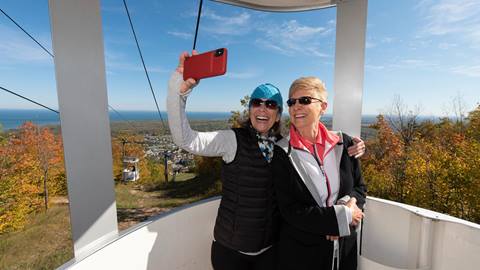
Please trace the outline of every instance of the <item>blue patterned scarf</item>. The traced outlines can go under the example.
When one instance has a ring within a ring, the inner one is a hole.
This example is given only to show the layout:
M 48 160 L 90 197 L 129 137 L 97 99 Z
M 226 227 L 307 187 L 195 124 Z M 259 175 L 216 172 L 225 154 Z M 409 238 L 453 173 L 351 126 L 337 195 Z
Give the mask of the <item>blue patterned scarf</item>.
M 273 157 L 274 144 L 275 144 L 277 138 L 269 133 L 269 136 L 263 136 L 261 135 L 257 132 L 256 134 L 258 142 L 259 147 L 263 155 L 268 163 L 270 163 Z

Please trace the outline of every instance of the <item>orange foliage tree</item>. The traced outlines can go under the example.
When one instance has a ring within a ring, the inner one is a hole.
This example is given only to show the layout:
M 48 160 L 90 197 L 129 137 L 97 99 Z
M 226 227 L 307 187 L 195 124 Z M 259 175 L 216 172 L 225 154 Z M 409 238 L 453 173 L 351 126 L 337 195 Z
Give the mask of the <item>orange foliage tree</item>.
M 139 135 L 124 134 L 120 134 L 112 138 L 113 175 L 116 181 L 122 180 L 122 172 L 124 168 L 123 161 L 123 156 L 131 156 L 139 158 L 139 162 L 138 165 L 140 173 L 140 178 L 139 183 L 148 186 L 148 188 L 152 188 L 160 182 L 164 182 L 164 166 L 158 161 L 148 159 L 145 153 L 145 145 L 143 137 Z
M 429 121 L 420 123 L 414 134 L 406 145 L 399 132 L 394 132 L 382 116 L 377 117 L 377 121 L 373 126 L 378 132 L 376 137 L 366 142 L 368 150 L 362 161 L 362 167 L 365 178 L 369 186 L 369 194 L 375 196 L 406 203 L 448 214 L 475 222 L 480 223 L 480 139 L 479 135 L 480 121 L 480 106 L 469 114 L 466 122 L 453 121 L 448 118 L 443 118 L 437 123 Z
M 375 124 L 370 127 L 377 129 L 377 137 L 366 142 L 367 151 L 362 162 L 362 169 L 369 186 L 370 193 L 380 197 L 398 201 L 402 201 L 403 195 L 404 183 L 402 175 L 403 171 L 403 165 L 402 161 L 404 156 L 404 145 L 399 135 L 395 133 L 387 122 L 383 115 L 379 115 Z
M 39 209 L 43 205 L 48 207 L 48 191 L 50 186 L 55 187 L 52 194 L 56 194 L 60 186 L 65 186 L 65 178 L 58 175 L 64 174 L 63 159 L 63 154 L 61 142 L 50 130 L 45 128 L 40 129 L 31 122 L 26 122 L 20 127 L 19 131 L 10 133 L 0 145 L 0 233 L 18 229 L 23 227 L 26 216 L 30 213 Z M 63 183 L 55 183 L 56 180 Z

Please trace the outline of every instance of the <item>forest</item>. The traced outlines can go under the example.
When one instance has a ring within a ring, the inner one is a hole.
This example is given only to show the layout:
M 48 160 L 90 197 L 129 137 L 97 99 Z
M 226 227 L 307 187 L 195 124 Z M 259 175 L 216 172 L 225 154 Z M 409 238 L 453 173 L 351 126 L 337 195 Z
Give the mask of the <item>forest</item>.
M 450 118 L 442 118 L 435 120 L 419 121 L 417 114 L 400 113 L 396 115 L 378 115 L 376 121 L 367 127 L 369 135 L 366 139 L 367 151 L 361 159 L 363 176 L 368 186 L 368 195 L 413 205 L 447 214 L 480 224 L 480 105 L 464 117 Z M 50 127 L 39 127 L 29 121 L 16 130 L 7 132 L 0 132 L 0 234 L 22 229 L 28 216 L 39 211 L 47 211 L 52 198 L 67 196 L 67 187 L 61 133 Z M 125 145 L 121 142 L 126 141 L 142 142 L 144 136 L 130 132 L 113 132 L 112 139 L 113 175 L 115 181 L 119 181 L 123 166 L 121 159 Z M 158 184 L 164 181 L 164 168 L 162 163 L 142 157 L 139 164 L 142 177 L 140 184 L 147 189 L 155 189 Z M 218 179 L 221 159 L 195 157 L 196 173 L 200 178 Z M 141 143 L 128 145 L 128 154 L 141 157 L 145 156 L 145 149 Z M 229 124 L 236 125 L 243 113 L 233 112 Z M 205 121 L 198 124 L 204 128 L 209 125 Z M 225 121 L 219 125 L 228 125 Z

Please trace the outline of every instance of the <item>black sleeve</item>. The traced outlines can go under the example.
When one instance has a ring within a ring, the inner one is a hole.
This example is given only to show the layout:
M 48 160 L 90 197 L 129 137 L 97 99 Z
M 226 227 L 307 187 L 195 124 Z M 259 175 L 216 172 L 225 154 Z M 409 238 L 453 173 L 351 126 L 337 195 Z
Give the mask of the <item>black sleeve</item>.
M 274 157 L 272 161 L 272 166 L 275 192 L 280 212 L 283 219 L 291 226 L 301 231 L 314 234 L 323 235 L 339 235 L 338 225 L 335 211 L 333 207 L 319 207 L 311 196 L 308 190 L 292 166 L 286 153 L 280 148 L 276 146 Z
M 357 206 L 362 210 L 366 200 L 366 196 L 367 188 L 364 181 L 361 170 L 361 165 L 359 159 L 354 157 L 350 157 L 349 158 L 347 148 L 354 144 L 352 138 L 348 135 L 344 133 L 343 136 L 344 148 L 343 155 L 346 154 L 351 165 L 351 170 L 353 181 L 353 188 L 350 194 L 351 197 L 355 197 L 357 200 Z

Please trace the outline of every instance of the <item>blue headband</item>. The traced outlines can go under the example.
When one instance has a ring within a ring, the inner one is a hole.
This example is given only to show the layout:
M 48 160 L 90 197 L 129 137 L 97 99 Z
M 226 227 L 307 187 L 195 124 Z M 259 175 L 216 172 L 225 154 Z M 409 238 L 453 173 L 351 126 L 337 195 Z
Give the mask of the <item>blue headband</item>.
M 281 113 L 283 109 L 283 100 L 279 89 L 275 86 L 269 83 L 264 83 L 266 84 L 262 84 L 255 88 L 250 97 L 250 100 L 255 99 L 267 99 L 276 101 L 278 105 L 279 111 Z

